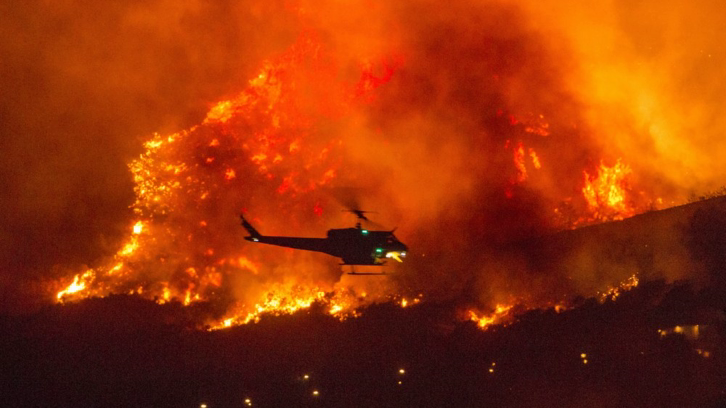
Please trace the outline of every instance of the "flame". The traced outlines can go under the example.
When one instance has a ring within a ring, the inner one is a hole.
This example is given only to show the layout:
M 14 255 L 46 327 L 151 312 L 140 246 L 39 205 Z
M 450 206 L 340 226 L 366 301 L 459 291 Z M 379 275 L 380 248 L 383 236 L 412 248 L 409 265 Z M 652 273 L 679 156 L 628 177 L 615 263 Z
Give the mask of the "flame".
M 342 140 L 335 138 L 321 144 L 309 136 L 319 118 L 334 117 L 354 105 L 373 102 L 375 90 L 390 80 L 401 61 L 388 58 L 362 58 L 357 82 L 337 81 L 336 64 L 323 50 L 314 33 L 306 32 L 284 53 L 263 63 L 259 74 L 249 81 L 247 89 L 235 96 L 212 105 L 201 125 L 169 135 L 154 134 L 144 143 L 145 153 L 128 164 L 135 184 L 134 218 L 128 237 L 115 255 L 103 265 L 76 276 L 69 286 L 56 294 L 58 301 L 118 293 L 136 293 L 162 303 L 178 301 L 185 305 L 214 299 L 217 293 L 231 290 L 231 279 L 247 279 L 263 290 L 245 294 L 213 327 L 217 328 L 257 321 L 264 314 L 291 314 L 317 303 L 325 304 L 331 315 L 342 318 L 357 315 L 353 309 L 365 301 L 374 301 L 375 297 L 358 297 L 343 287 L 337 288 L 310 280 L 283 283 L 267 280 L 280 257 L 266 258 L 264 254 L 255 253 L 254 258 L 242 253 L 242 247 L 218 241 L 214 234 L 227 226 L 211 217 L 213 206 L 232 191 L 243 191 L 250 182 L 276 185 L 276 194 L 300 197 L 330 183 L 337 177 Z M 318 110 L 312 110 L 306 103 L 310 97 L 319 98 Z M 325 209 L 319 201 L 311 208 L 320 217 Z
M 609 288 L 605 291 L 597 295 L 602 303 L 608 300 L 614 301 L 616 299 L 624 292 L 631 290 L 639 285 L 639 281 L 638 277 L 634 274 L 628 278 L 617 285 L 613 286 Z
M 55 295 L 59 301 L 119 293 L 135 293 L 162 303 L 177 301 L 186 305 L 229 297 L 233 306 L 210 326 L 217 329 L 257 321 L 264 315 L 292 314 L 320 303 L 331 316 L 342 318 L 355 315 L 358 306 L 389 298 L 391 287 L 351 291 L 349 286 L 335 283 L 338 277 L 320 277 L 327 267 L 310 258 L 241 245 L 233 239 L 237 226 L 229 220 L 242 204 L 254 207 L 250 214 L 281 215 L 279 223 L 262 227 L 284 226 L 299 232 L 325 225 L 333 213 L 315 192 L 332 187 L 346 176 L 348 141 L 342 135 L 353 122 L 364 136 L 381 124 L 363 112 L 384 94 L 376 92 L 394 79 L 407 60 L 397 55 L 356 55 L 354 64 L 344 64 L 327 51 L 323 41 L 312 31 L 305 31 L 289 49 L 264 61 L 243 91 L 211 105 L 201 124 L 169 135 L 153 134 L 144 144 L 144 153 L 128 164 L 134 183 L 133 219 L 120 249 L 100 266 L 75 275 L 69 286 Z M 558 137 L 563 125 L 545 114 L 496 110 L 496 115 L 510 133 L 493 143 L 507 167 L 503 180 L 506 196 L 512 199 L 518 188 L 532 187 L 533 191 L 548 178 L 557 159 L 545 143 Z M 610 168 L 601 161 L 595 173 L 585 171 L 580 205 L 587 208 L 583 223 L 619 219 L 634 215 L 629 177 L 632 169 L 619 160 Z M 496 305 L 493 312 L 470 311 L 469 318 L 483 328 L 508 320 L 513 305 Z M 479 186 L 474 179 L 483 175 L 473 173 L 472 178 L 454 182 L 445 174 L 441 196 L 453 197 Z M 387 139 L 381 154 L 400 155 L 402 144 L 395 145 Z M 392 177 L 415 185 L 420 182 L 420 173 L 408 179 L 391 170 Z M 420 299 L 394 298 L 404 309 Z M 389 252 L 385 255 L 400 262 L 405 253 Z M 445 168 L 447 154 L 435 154 Z M 566 195 L 582 180 L 576 177 Z M 416 78 L 416 69 L 409 71 L 409 78 Z M 441 116 L 460 117 L 444 111 Z M 618 296 L 606 291 L 608 299 Z M 460 184 L 461 191 L 449 191 Z M 400 122 L 416 122 L 408 117 Z M 302 213 L 316 217 L 299 217 Z
M 469 320 L 474 321 L 480 329 L 486 329 L 493 325 L 503 323 L 510 317 L 509 313 L 514 305 L 507 305 L 497 304 L 493 312 L 488 314 L 480 314 L 473 310 L 469 310 Z
M 265 315 L 279 316 L 284 315 L 290 315 L 309 308 L 315 303 L 323 305 L 328 314 L 341 320 L 353 317 L 357 317 L 361 314 L 355 308 L 365 296 L 357 297 L 351 293 L 342 291 L 326 292 L 319 288 L 305 288 L 300 286 L 285 288 L 279 285 L 270 289 L 263 295 L 263 300 L 252 307 L 252 311 L 246 312 L 247 308 L 242 308 L 232 313 L 233 316 L 224 318 L 210 326 L 210 330 L 217 330 L 248 323 L 257 323 Z
M 610 167 L 601 162 L 596 175 L 591 175 L 584 171 L 584 185 L 582 192 L 592 215 L 592 219 L 601 221 L 610 220 L 620 220 L 635 215 L 635 210 L 632 205 L 628 201 L 627 196 L 629 188 L 628 177 L 631 172 L 630 166 L 623 164 L 619 158 L 614 165 Z
M 571 309 L 572 305 L 567 302 L 563 302 L 540 304 L 534 304 L 520 299 L 519 301 L 507 304 L 497 304 L 493 311 L 487 313 L 483 313 L 477 310 L 471 309 L 467 310 L 467 319 L 476 323 L 478 327 L 485 330 L 494 325 L 507 324 L 516 319 L 517 315 L 530 310 L 546 308 L 552 308 L 557 313 Z M 629 291 L 638 286 L 639 280 L 636 275 L 632 275 L 618 284 L 610 287 L 604 291 L 596 293 L 595 297 L 602 303 L 608 300 L 614 301 L 623 293 Z
M 72 283 L 66 288 L 62 290 L 57 293 L 56 298 L 60 301 L 64 300 L 65 296 L 80 292 L 86 289 L 88 284 L 93 280 L 95 273 L 93 270 L 89 270 L 82 274 L 75 275 Z

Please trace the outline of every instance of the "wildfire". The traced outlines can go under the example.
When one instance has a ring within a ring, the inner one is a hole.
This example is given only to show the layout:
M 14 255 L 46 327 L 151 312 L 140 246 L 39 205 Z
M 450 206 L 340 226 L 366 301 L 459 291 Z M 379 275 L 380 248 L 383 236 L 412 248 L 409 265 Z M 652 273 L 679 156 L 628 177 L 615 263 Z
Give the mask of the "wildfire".
M 485 330 L 494 325 L 507 324 L 517 317 L 514 309 L 515 304 L 519 311 L 533 310 L 539 308 L 552 308 L 557 314 L 573 307 L 565 302 L 551 303 L 539 305 L 528 305 L 528 302 L 521 301 L 519 302 L 505 305 L 501 304 L 497 304 L 492 312 L 486 313 L 482 313 L 473 309 L 467 311 L 467 319 L 476 323 L 478 327 Z M 639 280 L 636 275 L 633 275 L 616 285 L 609 288 L 603 292 L 598 292 L 595 297 L 602 303 L 608 300 L 615 301 L 621 294 L 638 286 Z
M 480 314 L 472 310 L 468 312 L 469 316 L 469 320 L 474 321 L 481 329 L 486 329 L 492 325 L 502 323 L 512 316 L 509 314 L 514 305 L 505 305 L 497 304 L 493 312 L 488 314 Z
M 520 142 L 513 146 L 511 142 L 508 139 L 505 144 L 505 149 L 512 149 L 513 162 L 514 166 L 517 171 L 517 177 L 511 182 L 514 184 L 519 184 L 527 181 L 529 177 L 528 168 L 530 166 L 536 170 L 540 170 L 542 166 L 539 156 L 533 148 L 525 149 L 524 144 Z
M 371 103 L 375 89 L 392 79 L 400 60 L 364 58 L 358 83 L 337 82 L 336 63 L 322 49 L 314 34 L 307 32 L 288 51 L 264 63 L 258 75 L 249 81 L 248 88 L 235 97 L 213 105 L 201 125 L 169 135 L 154 134 L 144 145 L 146 151 L 128 165 L 134 180 L 136 199 L 132 207 L 135 217 L 128 236 L 116 254 L 101 266 L 76 275 L 71 285 L 55 294 L 59 301 L 118 293 L 135 293 L 163 303 L 177 301 L 185 305 L 214 299 L 217 294 L 228 292 L 233 279 L 245 279 L 255 286 L 256 297 L 245 294 L 212 328 L 218 328 L 258 321 L 262 315 L 291 314 L 317 303 L 324 305 L 332 316 L 343 318 L 356 315 L 355 308 L 375 297 L 359 297 L 345 289 L 322 286 L 313 279 L 299 279 L 295 282 L 266 281 L 279 259 L 257 253 L 254 260 L 241 252 L 242 248 L 217 239 L 221 228 L 228 229 L 229 221 L 213 217 L 233 190 L 238 202 L 248 202 L 255 193 L 249 184 L 272 185 L 277 194 L 300 197 L 336 179 L 342 141 L 336 137 L 322 144 L 310 137 L 319 118 L 335 117 L 356 103 Z M 324 208 L 318 200 L 310 207 L 315 215 L 322 216 Z M 310 110 L 310 97 L 319 99 L 319 110 Z M 233 207 L 222 210 L 233 215 L 238 210 Z
M 63 290 L 59 291 L 56 296 L 59 301 L 61 301 L 68 295 L 80 292 L 86 289 L 88 284 L 94 279 L 95 275 L 94 270 L 89 270 L 82 274 L 75 275 L 73 282 L 69 286 Z
M 240 308 L 234 316 L 224 318 L 218 322 L 211 325 L 209 330 L 217 330 L 252 322 L 257 324 L 264 315 L 278 316 L 283 315 L 290 315 L 309 308 L 316 303 L 322 305 L 329 315 L 342 320 L 361 315 L 356 310 L 356 306 L 360 305 L 362 300 L 365 296 L 356 296 L 352 293 L 343 291 L 326 292 L 319 288 L 305 288 L 298 286 L 291 288 L 276 287 L 271 289 L 263 296 L 263 300 L 253 306 L 252 311 L 246 312 L 247 308 Z
M 603 292 L 598 294 L 598 296 L 601 302 L 604 302 L 608 300 L 614 301 L 618 297 L 624 292 L 631 290 L 639 285 L 639 278 L 635 275 L 633 275 L 628 278 L 619 284 L 610 288 Z
M 244 91 L 211 105 L 201 124 L 169 135 L 154 134 L 143 144 L 145 151 L 128 165 L 134 184 L 133 218 L 118 251 L 98 267 L 76 274 L 69 285 L 55 295 L 59 301 L 119 293 L 135 293 L 161 303 L 177 301 L 185 305 L 223 298 L 233 300 L 228 312 L 211 326 L 216 329 L 258 321 L 262 315 L 292 314 L 320 303 L 330 315 L 340 318 L 356 315 L 356 308 L 390 295 L 382 288 L 377 296 L 357 295 L 325 274 L 327 267 L 307 258 L 291 256 L 289 252 L 267 253 L 265 249 L 239 246 L 238 226 L 232 220 L 241 206 L 252 206 L 251 216 L 282 214 L 278 223 L 299 233 L 330 219 L 325 203 L 313 193 L 336 185 L 346 172 L 344 137 L 340 135 L 350 123 L 340 119 L 355 108 L 375 103 L 378 89 L 391 81 L 405 62 L 400 57 L 388 55 L 361 55 L 355 63 L 344 66 L 326 51 L 322 41 L 312 32 L 306 31 L 288 50 L 263 62 L 257 74 L 249 80 Z M 501 120 L 515 129 L 502 150 L 500 140 L 497 145 L 511 171 L 507 176 L 510 187 L 536 181 L 553 160 L 542 141 L 555 137 L 556 126 L 551 126 L 543 114 L 512 115 L 500 109 Z M 585 174 L 583 194 L 593 221 L 620 219 L 635 214 L 628 197 L 630 168 L 619 160 L 610 168 L 601 163 L 595 175 Z M 469 318 L 483 328 L 505 321 L 511 314 L 512 305 L 499 305 L 489 314 L 471 311 Z M 404 308 L 420 302 L 419 298 L 390 298 Z M 406 253 L 390 252 L 385 256 L 400 262 Z M 360 109 L 352 112 L 350 122 L 363 121 Z
M 635 210 L 629 202 L 627 195 L 629 190 L 628 177 L 631 172 L 630 166 L 623 164 L 619 158 L 614 165 L 610 167 L 601 162 L 596 175 L 591 175 L 584 171 L 584 185 L 582 192 L 594 220 L 604 221 L 607 220 L 620 220 L 635 215 Z

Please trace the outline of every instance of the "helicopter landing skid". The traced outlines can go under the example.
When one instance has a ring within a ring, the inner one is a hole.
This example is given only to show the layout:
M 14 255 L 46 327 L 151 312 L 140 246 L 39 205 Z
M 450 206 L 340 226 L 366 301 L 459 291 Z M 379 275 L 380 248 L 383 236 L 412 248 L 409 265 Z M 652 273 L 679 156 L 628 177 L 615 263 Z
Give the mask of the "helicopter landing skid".
M 370 276 L 383 276 L 390 275 L 390 273 L 386 273 L 385 271 L 383 272 L 379 273 L 375 273 L 355 272 L 349 272 L 348 275 L 352 275 L 365 276 L 365 275 Z
M 348 275 L 369 276 L 380 276 L 391 275 L 385 271 L 377 272 L 356 272 L 355 267 L 355 265 L 349 264 L 341 264 L 341 266 L 351 265 L 351 271 L 347 273 Z M 375 265 L 378 266 L 383 266 L 381 265 Z

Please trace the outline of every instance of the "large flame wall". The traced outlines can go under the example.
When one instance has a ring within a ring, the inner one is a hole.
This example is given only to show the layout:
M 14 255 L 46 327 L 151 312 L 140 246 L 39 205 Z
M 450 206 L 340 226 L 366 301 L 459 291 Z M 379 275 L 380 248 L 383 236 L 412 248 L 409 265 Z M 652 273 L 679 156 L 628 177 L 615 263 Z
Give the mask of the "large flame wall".
M 573 2 L 498 2 L 446 4 L 426 1 L 393 3 L 362 1 L 353 3 L 311 2 L 247 5 L 160 2 L 76 13 L 81 6 L 73 2 L 6 7 L 19 18 L 6 26 L 3 48 L 11 58 L 5 81 L 15 97 L 2 99 L 6 111 L 3 174 L 9 188 L 3 235 L 3 290 L 13 294 L 6 307 L 49 301 L 63 287 L 84 295 L 132 292 L 166 301 L 175 298 L 186 303 L 205 300 L 220 304 L 220 316 L 246 322 L 253 311 L 309 305 L 313 300 L 328 299 L 332 314 L 391 296 L 462 298 L 484 308 L 529 298 L 560 300 L 560 290 L 579 292 L 577 284 L 537 285 L 519 258 L 499 257 L 492 248 L 554 230 L 624 217 L 684 201 L 692 193 L 717 189 L 723 174 L 718 162 L 723 124 L 718 111 L 723 85 L 718 66 L 724 50 L 718 35 L 718 5 L 668 7 L 650 2 L 601 2 L 585 7 Z M 244 243 L 235 215 L 243 210 L 264 234 L 322 236 L 327 229 L 353 222 L 341 210 L 350 201 L 376 212 L 376 222 L 398 228 L 397 235 L 412 248 L 411 256 L 391 279 L 345 278 L 333 259 L 320 255 Z M 598 276 L 590 287 L 606 288 L 628 277 L 614 268 L 613 276 Z

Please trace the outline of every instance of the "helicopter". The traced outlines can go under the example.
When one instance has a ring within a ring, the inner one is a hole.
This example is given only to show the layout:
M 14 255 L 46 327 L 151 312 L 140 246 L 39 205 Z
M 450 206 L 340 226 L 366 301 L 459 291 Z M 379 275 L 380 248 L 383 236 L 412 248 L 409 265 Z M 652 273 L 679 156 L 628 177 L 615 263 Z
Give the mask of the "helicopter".
M 328 230 L 326 238 L 311 238 L 262 235 L 245 219 L 244 215 L 240 214 L 241 224 L 250 235 L 243 239 L 252 242 L 325 253 L 342 259 L 341 265 L 366 265 L 381 266 L 385 264 L 388 259 L 394 259 L 399 262 L 403 262 L 408 250 L 407 246 L 397 239 L 394 234 L 395 228 L 391 230 L 380 230 L 376 231 L 362 228 L 361 221 L 369 221 L 365 214 L 370 212 L 355 209 L 346 211 L 357 215 L 358 221 L 353 228 L 332 229 Z M 353 269 L 352 274 L 359 274 Z

